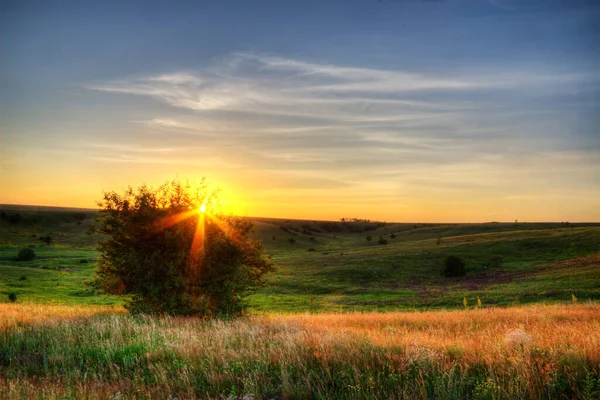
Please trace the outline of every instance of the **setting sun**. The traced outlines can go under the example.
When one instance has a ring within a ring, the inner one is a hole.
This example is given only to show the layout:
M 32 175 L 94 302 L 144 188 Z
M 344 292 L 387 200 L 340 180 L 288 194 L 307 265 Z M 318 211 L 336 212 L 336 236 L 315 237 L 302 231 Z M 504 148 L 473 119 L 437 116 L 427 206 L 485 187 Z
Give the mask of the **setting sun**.
M 206 204 L 203 203 L 199 208 L 198 211 L 204 213 L 206 210 Z

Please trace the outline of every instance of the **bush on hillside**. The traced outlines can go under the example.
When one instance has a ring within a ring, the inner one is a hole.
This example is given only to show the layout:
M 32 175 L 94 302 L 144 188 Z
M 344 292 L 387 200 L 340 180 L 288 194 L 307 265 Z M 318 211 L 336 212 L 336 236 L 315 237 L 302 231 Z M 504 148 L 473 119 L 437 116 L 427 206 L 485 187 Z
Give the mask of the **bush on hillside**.
M 8 296 L 9 301 L 12 302 L 16 302 L 17 300 L 17 295 L 14 293 L 10 293 Z
M 36 254 L 33 248 L 27 247 L 28 248 L 24 248 L 19 251 L 17 256 L 17 260 L 22 261 L 30 261 L 36 258 Z
M 14 214 L 10 214 L 8 215 L 8 219 L 9 223 L 14 224 L 16 224 L 20 222 L 22 218 L 20 214 L 18 213 Z
M 444 260 L 443 267 L 443 275 L 447 277 L 455 277 L 464 276 L 466 273 L 466 266 L 465 262 L 461 258 L 456 256 L 450 255 Z
M 98 222 L 92 231 L 107 238 L 99 243 L 100 256 L 93 285 L 105 292 L 128 295 L 127 308 L 133 312 L 185 315 L 214 316 L 234 316 L 242 313 L 245 297 L 250 291 L 264 283 L 263 275 L 274 268 L 272 263 L 263 257 L 261 243 L 251 240 L 252 223 L 247 219 L 222 216 L 215 208 L 202 212 L 197 211 L 200 204 L 212 204 L 213 194 L 209 193 L 204 180 L 198 189 L 174 180 L 165 184 L 156 190 L 143 185 L 135 191 L 130 187 L 123 195 L 115 192 L 104 193 Z

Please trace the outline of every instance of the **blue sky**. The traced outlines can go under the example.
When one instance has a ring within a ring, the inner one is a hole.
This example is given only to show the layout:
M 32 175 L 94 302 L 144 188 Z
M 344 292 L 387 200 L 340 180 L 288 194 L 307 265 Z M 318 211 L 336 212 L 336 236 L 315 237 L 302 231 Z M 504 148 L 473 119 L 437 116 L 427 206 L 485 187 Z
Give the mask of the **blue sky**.
M 254 215 L 334 219 L 351 216 L 403 221 L 569 220 L 600 220 L 598 209 L 600 160 L 599 104 L 600 2 L 588 1 L 532 0 L 444 1 L 366 0 L 337 2 L 247 1 L 191 2 L 3 2 L 0 8 L 0 117 L 1 139 L 0 202 L 92 206 L 103 190 L 119 190 L 127 185 L 156 184 L 175 176 L 197 180 L 204 176 L 220 187 L 231 212 Z

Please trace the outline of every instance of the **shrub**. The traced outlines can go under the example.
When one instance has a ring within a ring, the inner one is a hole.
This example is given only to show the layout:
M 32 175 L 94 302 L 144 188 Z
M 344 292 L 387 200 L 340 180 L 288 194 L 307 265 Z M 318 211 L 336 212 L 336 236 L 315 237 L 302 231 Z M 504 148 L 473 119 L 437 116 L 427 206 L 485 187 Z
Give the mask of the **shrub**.
M 98 250 L 101 254 L 93 284 L 105 292 L 128 295 L 126 306 L 131 312 L 210 316 L 234 316 L 242 313 L 245 297 L 250 291 L 264 283 L 263 275 L 274 268 L 270 262 L 262 256 L 262 246 L 250 238 L 252 223 L 245 218 L 223 217 L 214 207 L 204 213 L 198 211 L 199 204 L 213 204 L 214 194 L 208 193 L 204 179 L 198 189 L 175 180 L 155 189 L 143 186 L 134 191 L 131 187 L 122 195 L 115 192 L 104 193 L 98 222 L 92 231 L 102 234 L 107 239 L 100 241 Z
M 10 293 L 8 296 L 9 301 L 12 302 L 16 302 L 17 300 L 17 295 L 14 293 Z
M 390 236 L 390 238 L 395 239 L 396 237 L 396 236 L 393 232 Z
M 42 236 L 38 238 L 40 239 L 38 240 L 42 241 L 48 245 L 50 245 L 50 244 L 52 240 L 51 236 Z
M 24 276 L 20 276 L 19 279 L 20 281 L 24 281 L 27 280 L 27 276 L 23 275 Z
M 316 249 L 312 248 L 308 248 L 307 251 L 308 252 L 316 252 Z
M 289 238 L 288 241 L 290 244 L 293 244 L 297 241 L 293 238 Z
M 461 258 L 456 256 L 450 255 L 444 260 L 443 265 L 443 275 L 447 277 L 451 277 L 464 276 L 466 273 L 466 264 Z
M 380 245 L 384 245 L 388 244 L 388 243 L 387 239 L 386 239 L 382 237 L 380 237 L 378 242 Z
M 371 241 L 372 240 L 372 236 L 366 236 L 366 240 L 369 241 Z
M 79 261 L 81 265 L 82 264 L 88 263 L 88 260 L 86 259 L 82 259 Z
M 28 248 L 24 248 L 19 251 L 17 256 L 17 260 L 22 261 L 30 261 L 36 258 L 36 254 L 33 248 L 27 247 Z

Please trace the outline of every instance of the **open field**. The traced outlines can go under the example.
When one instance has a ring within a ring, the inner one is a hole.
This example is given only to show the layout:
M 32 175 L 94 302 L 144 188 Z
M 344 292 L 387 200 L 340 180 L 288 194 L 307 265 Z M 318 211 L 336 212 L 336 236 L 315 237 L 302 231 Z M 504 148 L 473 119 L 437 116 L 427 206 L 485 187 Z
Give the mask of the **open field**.
M 507 305 L 541 302 L 569 302 L 572 294 L 582 300 L 600 300 L 600 224 L 538 223 L 432 224 L 401 224 L 365 222 L 339 222 L 284 220 L 255 218 L 255 236 L 262 241 L 279 270 L 267 276 L 268 286 L 249 296 L 249 310 L 255 312 L 326 312 L 412 309 L 461 308 L 464 297 L 472 305 L 480 298 L 484 305 Z M 117 305 L 122 303 L 121 299 L 96 293 L 82 283 L 91 279 L 98 254 L 94 249 L 99 237 L 87 235 L 96 213 L 88 210 L 13 208 L 3 206 L 4 218 L 0 220 L 0 301 L 7 301 L 8 293 L 15 293 L 21 302 L 52 302 L 66 304 Z M 460 278 L 445 278 L 440 275 L 441 261 L 448 255 L 458 255 L 467 261 L 467 276 Z M 28 246 L 34 247 L 38 257 L 31 261 L 15 261 L 18 250 Z M 14 214 L 20 214 L 17 222 L 9 220 Z M 39 239 L 51 236 L 50 245 Z
M 134 317 L 102 307 L 93 310 L 89 307 L 57 306 L 42 314 L 36 305 L 0 304 L 0 398 L 119 398 L 126 399 L 167 398 L 240 398 L 245 395 L 258 399 L 282 398 L 363 399 L 377 398 L 496 399 L 597 398 L 600 393 L 600 305 L 591 304 L 543 305 L 446 311 L 374 313 L 259 315 L 235 321 L 204 321 L 193 318 Z M 15 316 L 24 320 L 15 323 Z
M 193 318 L 163 318 L 126 315 L 119 297 L 102 295 L 84 284 L 91 279 L 99 255 L 95 248 L 99 237 L 87 235 L 96 215 L 93 211 L 70 210 L 4 209 L 0 229 L 0 398 L 224 398 L 284 399 L 457 398 L 492 399 L 600 398 L 600 272 L 600 224 L 399 224 L 364 222 L 291 221 L 260 218 L 255 219 L 255 237 L 263 242 L 278 269 L 267 277 L 268 285 L 250 296 L 248 317 L 234 321 L 205 321 Z M 467 276 L 449 279 L 440 275 L 441 261 L 448 255 L 458 255 L 467 262 Z M 31 246 L 38 256 L 30 261 L 16 261 L 17 252 Z M 7 303 L 9 293 L 17 294 L 18 303 Z

